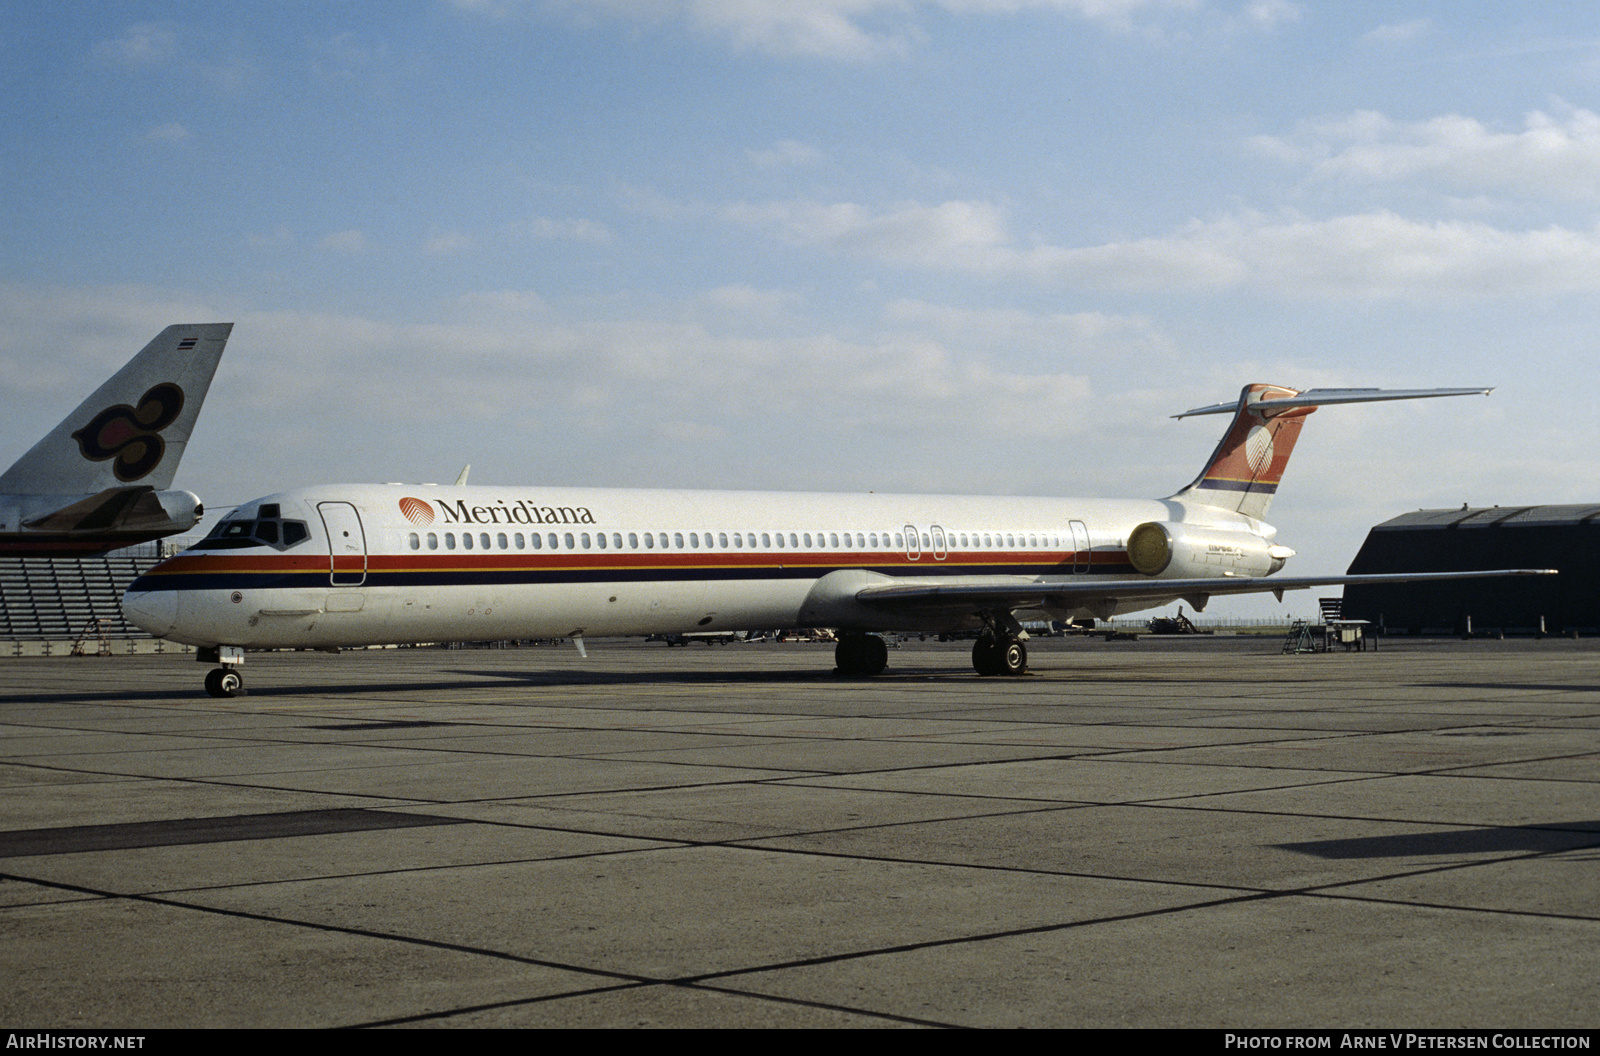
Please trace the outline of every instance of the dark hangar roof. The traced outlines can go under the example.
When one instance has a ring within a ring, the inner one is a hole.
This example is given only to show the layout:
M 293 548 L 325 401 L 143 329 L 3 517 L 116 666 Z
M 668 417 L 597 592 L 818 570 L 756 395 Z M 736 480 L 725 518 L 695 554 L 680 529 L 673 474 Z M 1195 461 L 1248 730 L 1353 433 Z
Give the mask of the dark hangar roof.
M 1577 505 L 1498 506 L 1485 508 L 1460 508 L 1436 510 L 1420 510 L 1395 517 L 1374 527 L 1372 531 L 1383 531 L 1584 525 L 1600 523 L 1600 504 Z

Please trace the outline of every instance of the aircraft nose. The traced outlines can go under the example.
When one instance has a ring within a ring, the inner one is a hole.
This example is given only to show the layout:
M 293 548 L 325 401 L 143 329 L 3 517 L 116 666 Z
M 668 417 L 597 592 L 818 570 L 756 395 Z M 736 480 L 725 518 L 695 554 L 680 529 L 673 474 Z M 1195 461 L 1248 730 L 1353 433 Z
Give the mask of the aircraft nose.
M 156 637 L 164 637 L 171 632 L 177 623 L 178 613 L 178 592 L 169 590 L 135 591 L 131 590 L 124 595 L 122 603 L 123 614 L 129 622 Z

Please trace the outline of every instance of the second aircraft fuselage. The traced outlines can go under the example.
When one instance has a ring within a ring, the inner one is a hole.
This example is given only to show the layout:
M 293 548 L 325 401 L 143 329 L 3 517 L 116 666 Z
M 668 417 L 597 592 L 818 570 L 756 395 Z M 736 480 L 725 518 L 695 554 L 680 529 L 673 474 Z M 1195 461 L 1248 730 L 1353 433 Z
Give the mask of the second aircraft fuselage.
M 972 616 L 889 614 L 862 604 L 854 595 L 864 587 L 886 582 L 960 584 L 972 577 L 1075 581 L 1266 575 L 1283 564 L 1267 556 L 1273 529 L 1236 513 L 1177 501 L 603 489 L 348 485 L 304 489 L 255 500 L 236 509 L 203 541 L 135 581 L 124 603 L 130 617 L 157 635 L 194 645 L 272 648 L 824 626 L 849 630 L 953 630 L 979 626 Z M 1229 543 L 1189 546 L 1154 576 L 1135 570 L 1128 553 L 1129 534 L 1146 522 L 1178 524 Z M 1110 615 L 1165 604 L 1167 599 L 1143 599 L 1038 614 L 1055 618 Z

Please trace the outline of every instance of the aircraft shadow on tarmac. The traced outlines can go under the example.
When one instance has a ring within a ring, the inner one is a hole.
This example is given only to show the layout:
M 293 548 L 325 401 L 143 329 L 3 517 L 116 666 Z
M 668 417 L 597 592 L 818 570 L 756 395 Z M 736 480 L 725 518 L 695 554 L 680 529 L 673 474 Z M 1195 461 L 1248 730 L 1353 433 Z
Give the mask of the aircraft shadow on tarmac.
M 1370 859 L 1398 857 L 1521 852 L 1547 853 L 1595 847 L 1600 849 L 1600 821 L 1551 823 L 1533 827 L 1500 827 L 1455 829 L 1432 832 L 1280 844 L 1275 847 L 1326 859 Z
M 824 667 L 789 670 L 735 671 L 716 669 L 641 672 L 561 669 L 523 670 L 463 670 L 443 672 L 460 678 L 425 680 L 398 678 L 392 681 L 362 681 L 313 683 L 289 679 L 278 685 L 271 684 L 273 675 L 257 671 L 242 697 L 329 696 L 369 693 L 430 693 L 481 690 L 491 685 L 513 682 L 529 686 L 566 687 L 672 685 L 704 685 L 798 683 L 880 683 L 913 676 L 922 682 L 938 676 L 977 681 L 977 676 L 964 669 L 930 667 L 889 671 L 871 678 L 841 675 Z M 188 701 L 217 703 L 196 685 L 187 682 L 169 689 L 118 690 L 98 692 L 75 691 L 22 693 L 6 697 L 9 703 L 19 704 Z
M 1600 685 L 1553 684 L 1495 682 L 1430 682 L 1415 684 L 1423 688 L 1487 690 L 1499 691 L 1508 690 L 1539 692 L 1600 692 Z

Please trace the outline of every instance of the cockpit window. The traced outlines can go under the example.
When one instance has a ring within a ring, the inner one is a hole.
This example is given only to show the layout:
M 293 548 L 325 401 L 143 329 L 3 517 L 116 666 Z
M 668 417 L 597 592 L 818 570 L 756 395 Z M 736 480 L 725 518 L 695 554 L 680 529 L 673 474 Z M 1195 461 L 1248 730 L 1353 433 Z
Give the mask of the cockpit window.
M 283 518 L 279 516 L 280 506 L 276 504 L 263 504 L 258 518 L 228 518 L 218 523 L 206 537 L 194 545 L 193 549 L 232 549 L 265 546 L 284 551 L 309 539 L 309 531 L 304 521 Z

